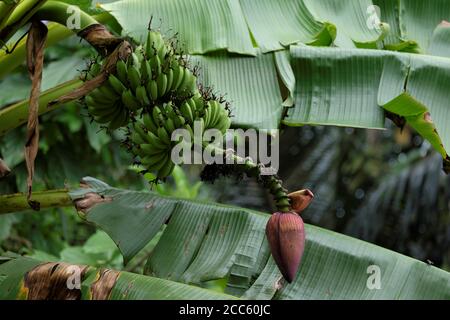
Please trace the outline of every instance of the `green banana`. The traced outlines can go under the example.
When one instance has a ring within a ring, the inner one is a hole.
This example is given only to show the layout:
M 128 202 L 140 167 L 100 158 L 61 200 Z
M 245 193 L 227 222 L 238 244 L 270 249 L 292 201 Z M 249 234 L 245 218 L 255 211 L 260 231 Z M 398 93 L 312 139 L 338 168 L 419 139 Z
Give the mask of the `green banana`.
M 156 80 L 158 92 L 157 91 L 158 98 L 159 98 L 163 97 L 167 88 L 167 75 L 163 73 L 160 73 Z
M 116 98 L 116 99 L 120 97 L 119 96 L 115 91 L 108 83 L 104 83 L 104 84 L 97 88 L 102 95 L 107 97 Z
M 130 85 L 134 92 L 135 92 L 137 87 L 141 84 L 141 78 L 139 70 L 134 66 L 132 66 L 128 68 L 128 78 Z
M 164 156 L 160 161 L 156 163 L 152 166 L 148 166 L 147 169 L 149 171 L 155 172 L 159 170 L 164 166 L 168 158 L 170 161 L 169 155 L 166 153 L 164 153 Z
M 148 60 L 144 59 L 141 65 L 141 78 L 144 83 L 148 82 L 148 81 L 152 80 L 152 72 L 150 64 Z
M 176 128 L 175 127 L 174 121 L 170 118 L 168 118 L 163 124 L 169 136 L 170 137 L 172 133 Z
M 157 127 L 158 127 L 150 114 L 146 113 L 144 113 L 143 118 L 143 122 L 146 128 L 150 131 L 154 133 L 157 133 Z
M 171 174 L 174 169 L 175 165 L 169 156 L 167 160 L 165 163 L 158 171 L 157 176 L 159 179 L 163 179 L 167 177 Z
M 152 115 L 155 122 L 156 124 L 157 122 L 158 126 L 162 126 L 161 125 L 164 121 L 164 117 L 163 117 L 161 109 L 157 106 L 154 106 L 152 110 Z
M 185 119 L 190 123 L 193 123 L 194 119 L 194 116 L 192 112 L 191 108 L 187 102 L 185 102 L 181 105 L 180 110 L 180 111 Z
M 108 126 L 111 130 L 114 130 L 120 127 L 124 126 L 128 123 L 129 119 L 128 112 L 126 112 L 123 108 L 119 108 L 119 112 L 113 117 Z
M 132 65 L 133 66 L 138 69 L 140 69 L 140 62 L 138 56 L 136 55 L 136 51 L 134 52 L 132 52 L 128 59 L 128 67 L 129 69 Z
M 179 65 L 178 66 L 176 69 L 175 67 L 174 76 L 172 87 L 172 90 L 177 90 L 181 84 L 183 80 L 185 71 L 186 69 L 183 67 Z
M 97 88 L 90 92 L 88 96 L 92 97 L 95 102 L 106 104 L 112 104 L 116 101 L 118 97 L 116 95 L 112 96 L 106 96 L 102 94 L 98 88 Z
M 166 93 L 170 92 L 171 90 L 171 89 L 173 82 L 173 70 L 170 68 L 167 74 L 167 86 L 165 92 Z
M 147 95 L 147 94 L 146 90 L 144 86 L 141 85 L 137 87 L 136 92 L 136 96 L 142 106 L 146 106 L 150 105 L 150 101 Z
M 156 101 L 158 98 L 158 86 L 156 82 L 156 80 L 150 80 L 152 81 L 148 82 L 146 89 L 149 94 L 152 101 Z
M 148 144 L 152 145 L 154 148 L 163 150 L 167 150 L 168 147 L 166 143 L 165 143 L 157 136 L 151 132 L 148 132 Z M 160 126 L 159 130 L 161 128 Z
M 160 151 L 160 152 L 153 155 L 148 155 L 144 156 L 141 160 L 141 163 L 146 166 L 151 167 L 157 164 L 158 163 L 162 162 L 162 160 L 165 160 L 166 154 L 166 152 L 164 151 Z
M 196 77 L 189 69 L 185 68 L 184 73 L 184 75 L 181 83 L 177 89 L 177 90 L 182 92 L 184 91 L 191 92 L 195 90 L 196 81 Z
M 150 30 L 147 34 L 146 49 L 146 53 L 147 57 L 153 57 L 156 53 L 154 49 L 154 33 L 151 31 Z
M 131 140 L 138 145 L 143 145 L 147 143 L 147 141 L 143 139 L 139 133 L 135 131 L 133 131 L 130 136 Z
M 140 153 L 144 156 L 150 156 L 158 154 L 164 151 L 160 150 L 162 149 L 158 149 L 156 148 L 152 145 L 146 143 L 140 145 L 141 150 Z
M 170 145 L 171 141 L 168 133 L 164 127 L 159 127 L 157 131 L 158 135 L 158 137 L 161 141 L 167 145 Z
M 136 111 L 137 110 L 141 107 L 140 104 L 139 100 L 134 96 L 130 89 L 126 89 L 123 93 L 121 97 L 121 100 L 126 107 L 132 111 Z
M 155 75 L 159 75 L 161 72 L 161 61 L 158 55 L 157 55 L 150 59 L 150 64 L 152 69 L 152 73 Z
M 108 78 L 108 82 L 116 93 L 120 95 L 127 89 L 117 77 L 112 74 L 110 74 Z
M 123 85 L 127 86 L 128 84 L 128 78 L 127 73 L 128 75 L 127 67 L 126 63 L 122 60 L 120 58 L 116 64 L 116 72 L 117 78 L 121 81 Z

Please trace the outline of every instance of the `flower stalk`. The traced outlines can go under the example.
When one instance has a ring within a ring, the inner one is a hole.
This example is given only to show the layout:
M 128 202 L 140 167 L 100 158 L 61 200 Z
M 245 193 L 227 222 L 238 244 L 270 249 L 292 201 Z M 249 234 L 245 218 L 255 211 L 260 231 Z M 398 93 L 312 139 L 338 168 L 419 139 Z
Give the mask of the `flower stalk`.
M 37 191 L 33 193 L 33 199 L 37 201 L 40 205 L 40 209 L 52 208 L 61 207 L 69 207 L 73 205 L 72 201 L 69 195 L 69 191 L 66 189 L 58 189 L 54 190 L 42 191 Z M 5 214 L 10 213 L 21 212 L 30 209 L 27 199 L 26 193 L 15 193 L 17 194 L 0 195 L 0 214 Z

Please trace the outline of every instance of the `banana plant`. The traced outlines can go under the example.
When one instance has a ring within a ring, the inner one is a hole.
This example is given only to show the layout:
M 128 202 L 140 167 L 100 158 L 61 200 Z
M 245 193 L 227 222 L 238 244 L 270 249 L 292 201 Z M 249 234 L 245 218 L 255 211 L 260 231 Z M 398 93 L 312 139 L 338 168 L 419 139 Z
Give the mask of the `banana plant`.
M 0 57 L 0 79 L 22 63 L 28 49 L 27 66 L 34 83 L 30 101 L 21 101 L 0 110 L 0 136 L 25 123 L 28 115 L 28 129 L 35 132 L 37 116 L 81 98 L 94 122 L 104 125 L 110 132 L 120 128 L 125 133 L 122 143 L 142 167 L 144 174 L 151 171 L 162 181 L 173 172 L 175 163 L 168 157 L 174 147 L 169 135 L 178 128 L 192 129 L 197 120 L 201 130 L 215 128 L 223 134 L 230 127 L 279 128 L 281 126 L 328 125 L 383 129 L 386 116 L 401 127 L 407 123 L 425 137 L 443 157 L 444 170 L 449 172 L 449 113 L 446 110 L 446 92 L 444 83 L 449 82 L 448 27 L 450 1 L 439 0 L 435 7 L 429 8 L 419 0 L 378 1 L 349 1 L 344 3 L 329 0 L 286 0 L 278 3 L 269 0 L 227 0 L 227 1 L 174 0 L 122 0 L 100 6 L 105 11 L 97 17 L 79 9 L 79 24 L 70 31 L 67 22 L 70 17 L 67 3 L 62 1 L 2 1 L 0 6 L 0 41 L 8 48 Z M 347 253 L 356 250 L 355 265 L 360 266 L 368 262 L 389 272 L 388 290 L 366 292 L 361 281 L 366 274 L 354 277 L 359 281 L 349 290 L 332 295 L 344 283 L 330 279 L 326 269 L 322 286 L 298 280 L 303 271 L 286 273 L 285 258 L 272 249 L 281 241 L 268 237 L 276 262 L 291 285 L 282 282 L 266 244 L 262 226 L 267 224 L 267 217 L 241 209 L 226 215 L 226 209 L 196 207 L 179 200 L 157 199 L 146 193 L 144 202 L 133 212 L 134 222 L 128 215 L 124 194 L 137 196 L 130 192 L 116 190 L 98 181 L 86 179 L 90 187 L 70 194 L 88 220 L 97 224 L 112 236 L 127 261 L 149 242 L 167 219 L 171 218 L 161 240 L 161 245 L 175 246 L 187 241 L 198 252 L 192 268 L 189 264 L 194 256 L 180 260 L 179 265 L 171 260 L 174 257 L 158 254 L 158 245 L 149 261 L 147 272 L 160 277 L 198 284 L 227 277 L 227 290 L 241 298 L 316 298 L 327 294 L 330 298 L 415 298 L 433 295 L 426 285 L 423 291 L 416 285 L 429 266 L 369 246 L 375 256 L 351 248 L 355 241 L 331 233 L 328 238 L 340 254 L 336 263 L 345 265 Z M 80 77 L 39 94 L 40 77 L 29 57 L 39 58 L 37 65 L 42 65 L 44 41 L 40 42 L 41 51 L 32 51 L 36 34 L 48 39 L 47 46 L 68 37 L 72 31 L 95 48 L 100 55 Z M 276 177 L 261 178 L 259 165 L 245 159 L 241 168 L 249 176 L 257 177 L 274 197 L 276 206 L 282 214 L 294 211 L 294 200 Z M 29 133 L 27 167 L 29 168 L 27 204 L 39 210 L 39 205 L 54 206 L 61 202 L 30 200 L 38 135 Z M 174 222 L 183 218 L 173 213 L 179 206 L 196 217 L 189 220 L 204 224 L 191 226 L 203 230 L 210 236 L 191 239 L 188 231 L 170 228 Z M 435 297 L 448 298 L 448 274 L 432 269 L 429 285 L 440 284 Z M 24 202 L 20 196 L 3 196 L 0 200 L 6 213 L 14 207 L 11 201 Z M 123 37 L 112 34 L 101 22 L 117 20 Z M 30 32 L 21 40 L 10 41 L 18 31 L 32 21 Z M 10 265 L 25 263 L 20 258 L 5 263 L 6 280 L 13 269 Z M 314 271 L 319 263 L 308 257 L 308 246 L 301 269 L 312 262 Z M 115 219 L 92 213 L 108 208 L 108 212 L 117 212 Z M 309 249 L 309 256 L 320 258 L 321 244 Z M 318 234 L 319 242 L 324 232 L 307 225 L 307 234 Z M 213 87 L 233 102 L 233 110 L 221 95 L 204 88 Z M 256 238 L 236 237 L 243 230 Z M 211 151 L 226 156 L 225 150 L 215 147 Z M 178 39 L 165 30 L 179 30 Z M 394 283 L 405 289 L 397 291 L 389 286 Z M 31 263 L 30 268 L 45 269 L 45 266 Z M 111 224 L 107 222 L 126 220 L 128 223 Z M 270 26 L 265 22 L 268 17 L 276 23 Z M 140 235 L 136 240 L 121 237 Z M 303 234 L 303 221 L 297 230 Z M 4 165 L 1 172 L 11 171 Z M 223 225 L 221 219 L 232 219 Z M 319 276 L 311 270 L 312 279 Z M 194 272 L 203 268 L 202 275 Z M 48 26 L 41 21 L 54 22 Z M 331 286 L 324 294 L 324 286 Z
M 450 274 L 433 266 L 363 241 L 310 225 L 306 225 L 307 240 L 302 264 L 293 282 L 287 284 L 271 256 L 264 229 L 271 215 L 251 210 L 213 203 L 182 199 L 149 193 L 114 188 L 96 179 L 87 177 L 82 180 L 82 188 L 71 190 L 68 194 L 85 220 L 96 225 L 108 233 L 123 254 L 125 263 L 130 260 L 155 237 L 163 225 L 167 225 L 147 261 L 143 275 L 80 266 L 81 288 L 77 299 L 215 299 L 398 299 L 450 299 Z M 40 288 L 39 284 L 49 279 L 50 287 L 66 282 L 73 272 L 66 272 L 71 263 L 50 263 L 28 258 L 11 257 L 0 268 L 0 297 L 12 299 L 52 298 L 48 288 Z M 206 288 L 213 282 L 224 283 L 224 294 Z M 59 271 L 55 275 L 45 271 L 53 268 Z M 106 288 L 103 292 L 98 288 L 104 282 Z M 103 296 L 96 295 L 96 291 L 101 291 Z

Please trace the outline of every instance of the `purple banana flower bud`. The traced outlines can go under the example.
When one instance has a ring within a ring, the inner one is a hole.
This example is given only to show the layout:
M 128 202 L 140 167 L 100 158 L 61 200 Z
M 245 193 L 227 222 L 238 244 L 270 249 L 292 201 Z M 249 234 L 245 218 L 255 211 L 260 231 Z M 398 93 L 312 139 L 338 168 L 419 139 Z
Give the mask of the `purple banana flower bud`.
M 299 215 L 293 212 L 276 212 L 270 218 L 266 226 L 266 232 L 272 255 L 276 263 L 284 278 L 290 283 L 294 280 L 303 254 L 305 243 L 305 233 L 303 220 Z

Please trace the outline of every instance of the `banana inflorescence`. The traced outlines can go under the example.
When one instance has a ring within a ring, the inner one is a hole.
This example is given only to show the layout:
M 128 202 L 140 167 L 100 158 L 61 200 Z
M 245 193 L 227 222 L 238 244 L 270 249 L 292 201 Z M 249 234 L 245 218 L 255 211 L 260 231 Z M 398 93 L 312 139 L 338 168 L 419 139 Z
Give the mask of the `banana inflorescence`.
M 193 135 L 193 126 L 195 121 L 201 121 L 203 129 L 217 129 L 224 133 L 229 128 L 231 123 L 229 111 L 223 100 L 217 98 L 209 92 L 205 92 L 198 89 L 196 72 L 189 68 L 183 57 L 171 42 L 165 41 L 160 32 L 149 30 L 145 44 L 136 47 L 134 51 L 126 60 L 119 60 L 116 65 L 116 73 L 108 75 L 108 79 L 99 87 L 90 92 L 84 99 L 90 116 L 97 122 L 104 125 L 113 130 L 123 127 L 127 127 L 127 139 L 123 142 L 140 163 L 145 167 L 147 171 L 156 172 L 158 179 L 163 179 L 171 174 L 175 165 L 170 158 L 172 149 L 179 142 L 171 141 L 172 132 L 177 129 L 184 128 Z M 85 76 L 88 81 L 98 75 L 102 69 L 102 62 L 95 62 Z

